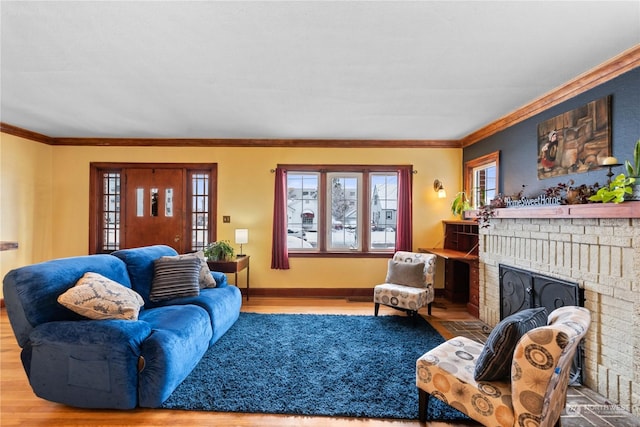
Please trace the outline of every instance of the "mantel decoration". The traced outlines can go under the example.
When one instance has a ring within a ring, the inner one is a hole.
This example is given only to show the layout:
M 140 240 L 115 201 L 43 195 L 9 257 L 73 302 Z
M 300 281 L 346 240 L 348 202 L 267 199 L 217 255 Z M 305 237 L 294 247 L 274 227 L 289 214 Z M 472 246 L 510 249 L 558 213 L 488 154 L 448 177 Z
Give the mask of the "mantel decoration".
M 544 179 L 563 175 L 586 172 L 592 169 L 600 167 L 603 159 L 611 156 L 611 141 L 610 112 L 611 96 L 606 96 L 580 107 L 564 113 L 538 124 L 538 179 Z
M 606 203 L 611 202 L 616 203 L 620 203 L 624 202 L 626 196 L 632 194 L 631 185 L 635 182 L 635 178 L 631 177 L 627 177 L 623 174 L 620 174 L 605 186 L 601 187 L 595 194 L 589 197 L 590 201 Z
M 207 260 L 214 261 L 222 261 L 231 260 L 234 256 L 234 250 L 229 241 L 227 240 L 223 240 L 214 242 L 205 248 L 203 252 Z
M 490 225 L 490 221 L 495 215 L 495 209 L 502 208 L 512 208 L 537 207 L 559 205 L 574 205 L 598 202 L 605 203 L 623 203 L 632 192 L 632 187 L 637 180 L 633 177 L 628 177 L 624 174 L 620 174 L 602 187 L 597 183 L 590 185 L 584 184 L 574 187 L 574 181 L 570 180 L 566 183 L 559 183 L 544 190 L 543 194 L 533 197 L 523 197 L 523 190 L 513 196 L 507 196 L 499 194 L 487 205 L 481 207 L 477 212 L 477 218 L 481 227 L 485 228 Z
M 640 138 L 636 143 L 633 152 L 633 157 L 632 162 L 628 160 L 625 160 L 625 169 L 629 177 L 635 178 L 635 181 L 631 187 L 631 193 L 626 195 L 625 198 L 627 200 L 633 200 L 637 201 L 640 200 Z

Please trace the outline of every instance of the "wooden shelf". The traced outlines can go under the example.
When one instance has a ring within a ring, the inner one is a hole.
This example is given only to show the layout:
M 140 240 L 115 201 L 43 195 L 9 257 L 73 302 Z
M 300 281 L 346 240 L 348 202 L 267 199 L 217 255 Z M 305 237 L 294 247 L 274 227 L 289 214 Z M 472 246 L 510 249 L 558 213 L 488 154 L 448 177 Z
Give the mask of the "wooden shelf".
M 494 218 L 500 219 L 513 218 L 640 218 L 640 201 L 628 201 L 619 204 L 611 203 L 601 203 L 570 205 L 540 206 L 533 207 L 511 208 L 505 208 L 495 209 L 495 213 Z M 473 219 L 478 217 L 478 211 L 465 211 L 465 217 Z

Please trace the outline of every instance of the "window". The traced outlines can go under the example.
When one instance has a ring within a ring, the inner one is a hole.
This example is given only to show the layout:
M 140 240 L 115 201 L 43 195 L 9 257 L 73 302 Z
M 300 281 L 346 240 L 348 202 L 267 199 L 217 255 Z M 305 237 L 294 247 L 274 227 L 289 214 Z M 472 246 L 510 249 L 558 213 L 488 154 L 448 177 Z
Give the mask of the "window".
M 210 177 L 208 172 L 192 172 L 191 177 L 191 226 L 192 250 L 196 251 L 206 248 L 209 243 L 209 205 L 209 199 Z
M 113 251 L 119 249 L 120 227 L 120 173 L 116 171 L 104 171 L 102 175 L 103 187 L 102 199 L 103 209 L 103 220 L 102 229 L 103 251 Z
M 497 196 L 498 191 L 499 151 L 497 151 L 467 162 L 465 162 L 465 190 L 470 199 L 472 208 L 477 209 L 489 203 Z
M 382 253 L 387 254 L 395 249 L 397 223 L 398 197 L 398 170 L 409 166 L 287 166 L 287 246 L 289 254 L 358 253 Z

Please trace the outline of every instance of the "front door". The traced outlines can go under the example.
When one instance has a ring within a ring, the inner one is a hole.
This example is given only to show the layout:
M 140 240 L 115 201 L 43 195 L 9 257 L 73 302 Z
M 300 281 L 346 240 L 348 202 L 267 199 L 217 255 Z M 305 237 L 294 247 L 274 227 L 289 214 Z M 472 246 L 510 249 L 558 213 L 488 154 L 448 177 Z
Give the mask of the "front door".
M 155 244 L 163 244 L 171 246 L 179 253 L 186 253 L 184 232 L 185 228 L 184 186 L 185 184 L 184 169 L 148 168 L 127 168 L 124 175 L 126 189 L 124 243 L 123 247 L 130 248 Z

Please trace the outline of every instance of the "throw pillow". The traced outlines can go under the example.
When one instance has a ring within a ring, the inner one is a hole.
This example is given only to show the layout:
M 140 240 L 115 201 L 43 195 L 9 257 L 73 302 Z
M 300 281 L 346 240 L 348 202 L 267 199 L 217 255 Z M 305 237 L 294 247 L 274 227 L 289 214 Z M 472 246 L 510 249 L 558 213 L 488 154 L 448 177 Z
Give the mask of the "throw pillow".
M 200 260 L 196 256 L 181 257 L 165 256 L 154 261 L 154 276 L 149 297 L 150 301 L 157 302 L 180 297 L 193 296 L 199 295 L 200 288 L 199 281 L 201 266 Z
M 214 278 L 211 274 L 207 261 L 202 250 L 192 253 L 178 255 L 169 257 L 170 258 L 181 259 L 187 257 L 195 257 L 200 260 L 200 264 L 199 281 L 200 289 L 207 288 L 212 288 L 218 286 Z
M 474 373 L 474 379 L 477 381 L 488 381 L 509 379 L 511 374 L 511 367 L 513 355 L 516 346 L 521 337 L 530 330 L 547 324 L 548 313 L 545 307 L 526 309 L 508 316 L 504 319 L 492 330 L 480 355 L 478 356 Z
M 97 273 L 87 272 L 70 288 L 58 297 L 57 302 L 76 313 L 91 319 L 114 319 L 137 320 L 140 308 L 145 304 L 143 298 L 133 290 Z
M 385 281 L 387 283 L 397 284 L 406 286 L 417 287 L 424 287 L 426 278 L 424 272 L 425 266 L 425 262 L 415 263 L 399 262 L 392 259 L 388 261 L 388 269 Z

